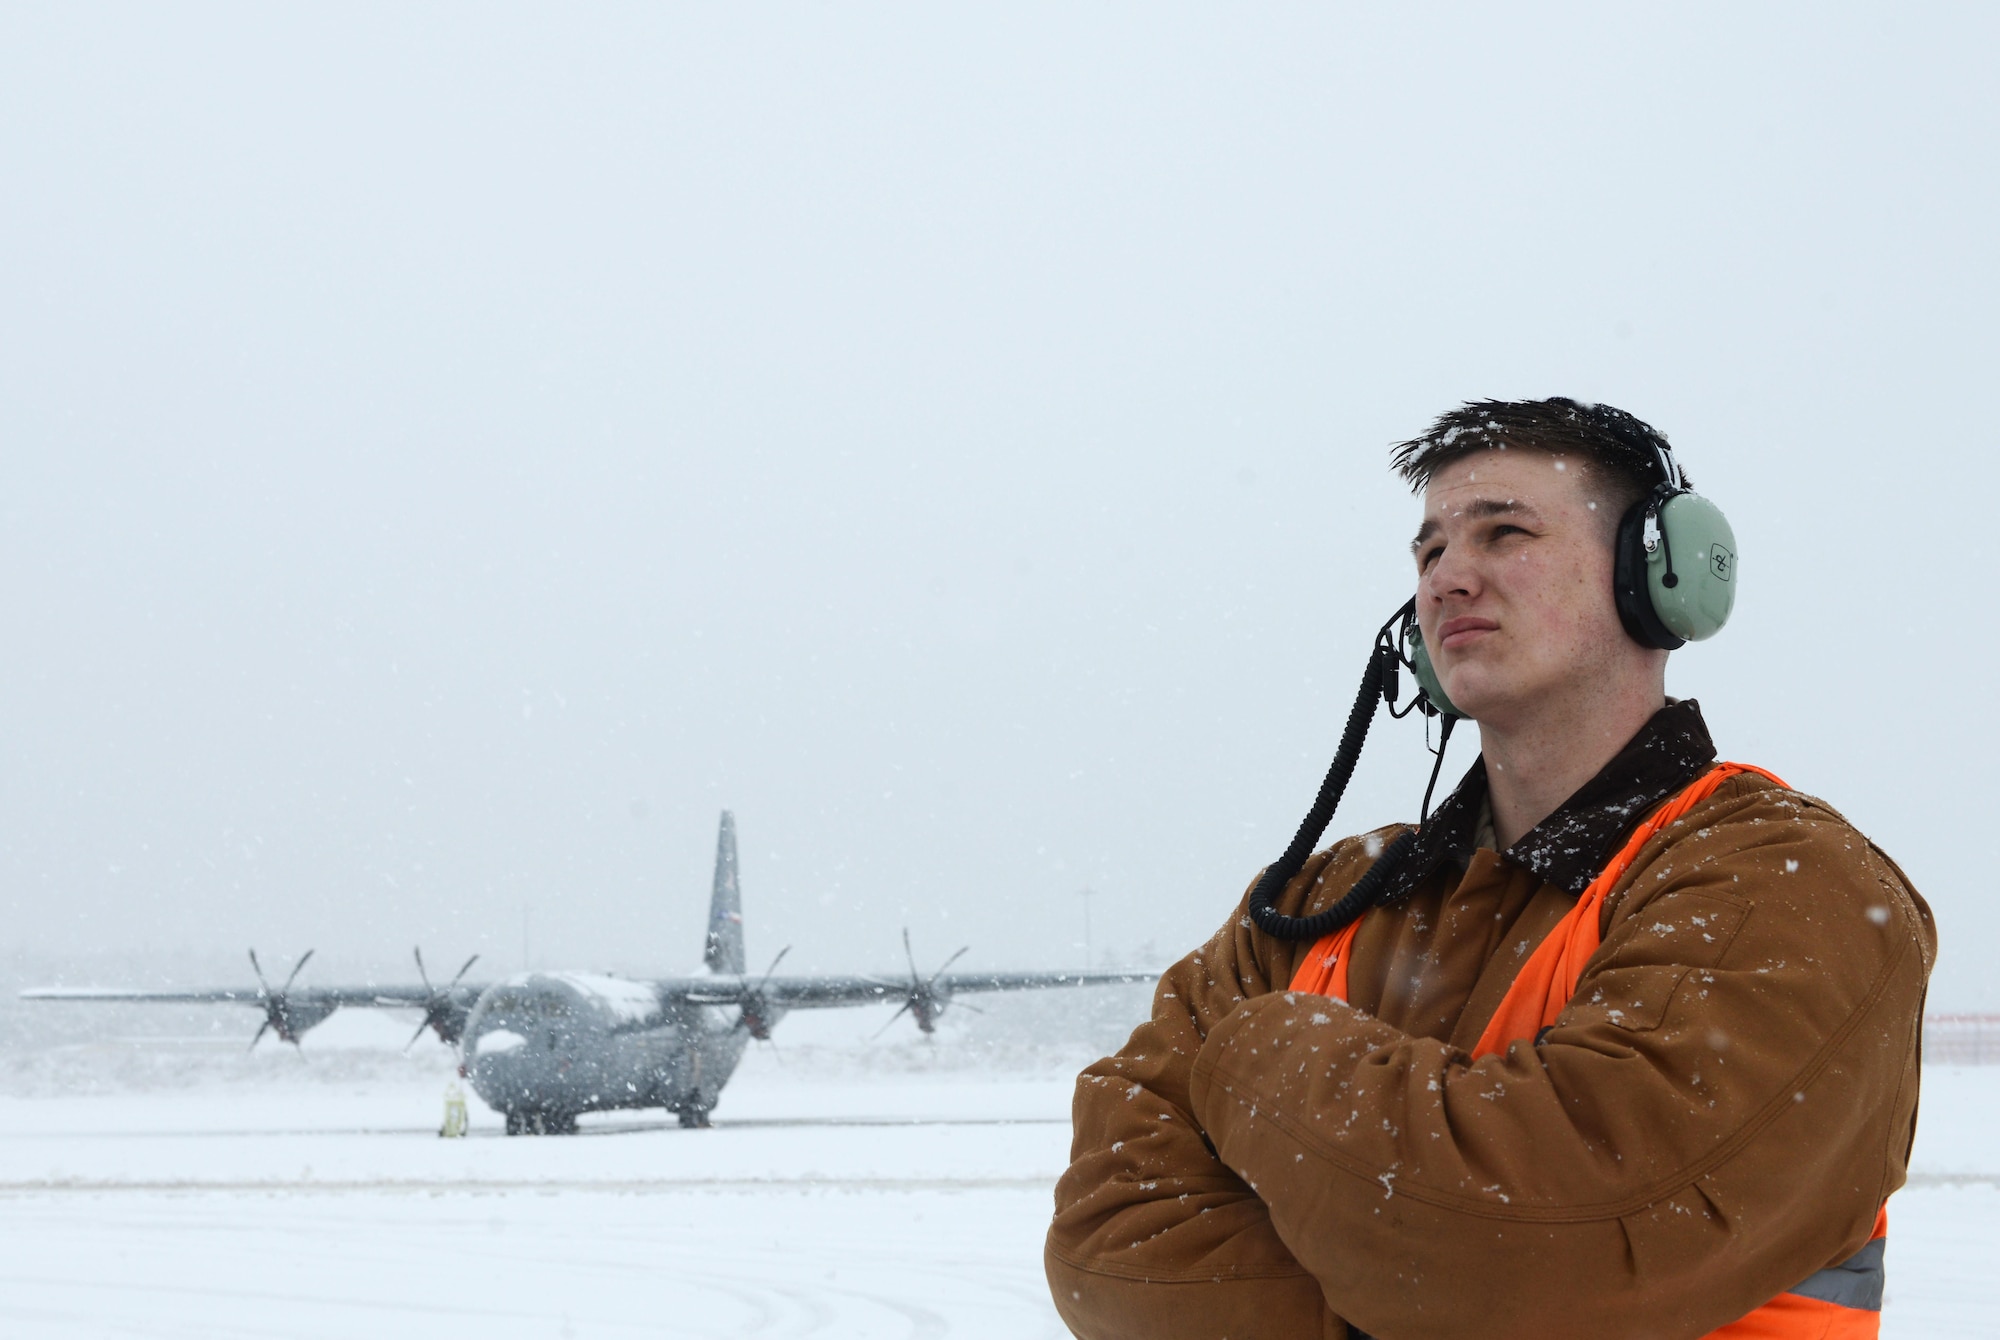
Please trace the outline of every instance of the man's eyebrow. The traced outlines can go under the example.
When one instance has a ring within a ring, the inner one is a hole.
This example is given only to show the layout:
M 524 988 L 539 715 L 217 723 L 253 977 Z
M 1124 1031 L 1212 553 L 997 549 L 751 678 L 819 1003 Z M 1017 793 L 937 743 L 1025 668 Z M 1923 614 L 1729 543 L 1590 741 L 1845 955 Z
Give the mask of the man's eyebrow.
M 1474 519 L 1482 519 L 1498 515 L 1519 515 L 1539 521 L 1541 516 L 1530 504 L 1514 499 L 1498 499 L 1482 498 L 1471 501 L 1458 510 L 1459 514 Z M 1426 519 L 1409 546 L 1413 554 L 1420 550 L 1426 541 L 1433 537 L 1441 528 L 1436 519 Z

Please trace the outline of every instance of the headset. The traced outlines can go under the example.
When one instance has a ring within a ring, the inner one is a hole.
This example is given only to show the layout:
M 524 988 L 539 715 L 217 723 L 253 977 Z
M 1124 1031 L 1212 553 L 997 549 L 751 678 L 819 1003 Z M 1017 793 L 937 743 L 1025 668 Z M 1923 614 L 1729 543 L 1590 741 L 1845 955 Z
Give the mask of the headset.
M 1446 694 L 1423 641 L 1413 596 L 1379 629 L 1342 740 L 1313 805 L 1284 854 L 1266 869 L 1249 896 L 1249 914 L 1258 928 L 1280 940 L 1316 940 L 1349 924 L 1377 902 L 1413 848 L 1425 822 L 1453 726 L 1466 716 Z M 1614 542 L 1614 601 L 1624 629 L 1641 646 L 1665 651 L 1714 636 L 1725 625 L 1733 608 L 1738 551 L 1733 532 L 1718 506 L 1688 489 L 1686 477 L 1664 441 L 1653 447 L 1660 480 L 1621 515 Z M 1393 720 L 1418 712 L 1441 722 L 1436 758 L 1416 825 L 1392 841 L 1346 895 L 1317 915 L 1301 918 L 1277 913 L 1275 899 L 1316 849 L 1357 763 L 1378 701 L 1386 702 Z M 1417 692 L 1399 709 L 1400 670 L 1409 669 Z
M 1687 488 L 1685 475 L 1663 441 L 1654 446 L 1662 481 L 1621 516 L 1615 546 L 1614 588 L 1618 612 L 1626 631 L 1643 646 L 1667 651 L 1711 637 L 1726 624 L 1733 607 L 1737 555 L 1734 534 L 1719 507 Z M 1676 569 L 1674 555 L 1679 552 L 1682 566 Z

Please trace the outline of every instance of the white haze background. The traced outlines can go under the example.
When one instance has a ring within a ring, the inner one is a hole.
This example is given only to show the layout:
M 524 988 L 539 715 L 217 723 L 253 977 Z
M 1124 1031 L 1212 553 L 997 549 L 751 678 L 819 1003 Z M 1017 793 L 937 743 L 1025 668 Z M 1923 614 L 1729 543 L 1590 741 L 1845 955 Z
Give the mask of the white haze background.
M 1673 659 L 1671 691 L 1700 698 L 1722 749 L 1830 799 L 1899 860 L 1938 912 L 1944 944 L 1931 1007 L 2000 1009 L 1990 868 L 1995 732 L 1989 587 L 1996 346 L 1994 11 L 1984 7 L 1432 8 L 1419 15 L 1311 7 L 301 7 L 203 6 L 0 10 L 0 941 L 21 974 L 157 961 L 240 981 L 246 944 L 278 959 L 317 946 L 310 982 L 405 975 L 409 945 L 508 968 L 537 963 L 662 972 L 696 961 L 718 810 L 738 812 L 752 958 L 795 943 L 789 970 L 893 966 L 906 922 L 930 961 L 970 941 L 969 966 L 1079 963 L 1088 887 L 1096 955 L 1160 961 L 1201 939 L 1298 821 L 1337 737 L 1372 629 L 1407 595 L 1415 504 L 1384 468 L 1388 445 L 1465 397 L 1565 394 L 1620 404 L 1662 427 L 1738 529 L 1745 585 L 1732 627 Z M 1336 829 L 1413 816 L 1427 763 L 1414 725 L 1381 723 Z

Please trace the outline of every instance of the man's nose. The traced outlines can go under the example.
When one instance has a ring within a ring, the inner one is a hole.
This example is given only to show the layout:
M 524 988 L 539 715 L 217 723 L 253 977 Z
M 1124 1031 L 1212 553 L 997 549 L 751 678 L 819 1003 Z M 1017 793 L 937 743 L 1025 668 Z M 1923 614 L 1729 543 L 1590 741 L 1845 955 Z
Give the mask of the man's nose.
M 1470 597 L 1478 593 L 1478 575 L 1476 565 L 1467 557 L 1462 546 L 1448 542 L 1419 582 L 1420 593 L 1430 600 L 1441 603 L 1449 599 Z

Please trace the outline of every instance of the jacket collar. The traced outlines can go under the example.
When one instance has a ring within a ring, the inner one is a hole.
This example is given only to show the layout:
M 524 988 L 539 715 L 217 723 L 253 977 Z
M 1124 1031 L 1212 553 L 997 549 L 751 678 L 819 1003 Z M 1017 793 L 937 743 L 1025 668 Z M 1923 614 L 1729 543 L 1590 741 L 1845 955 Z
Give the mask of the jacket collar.
M 1717 753 L 1695 700 L 1681 700 L 1660 709 L 1607 765 L 1537 826 L 1501 854 L 1506 860 L 1575 895 L 1581 895 L 1631 830 L 1648 811 L 1692 781 L 1713 763 Z M 1419 831 L 1417 847 L 1391 895 L 1405 894 L 1447 861 L 1462 868 L 1473 856 L 1473 835 L 1487 801 L 1487 774 L 1482 756 Z

